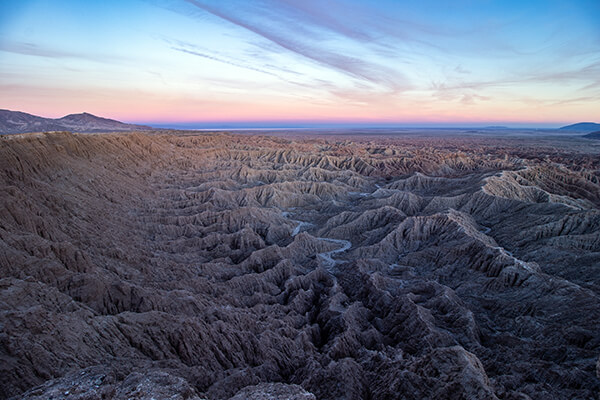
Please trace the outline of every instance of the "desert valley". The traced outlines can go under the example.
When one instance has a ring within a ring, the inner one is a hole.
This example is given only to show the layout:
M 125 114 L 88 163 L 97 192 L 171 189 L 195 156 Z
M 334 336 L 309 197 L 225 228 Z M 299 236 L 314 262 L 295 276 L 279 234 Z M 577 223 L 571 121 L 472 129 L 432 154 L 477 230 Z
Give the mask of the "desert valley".
M 1 358 L 0 398 L 151 399 L 393 399 L 590 399 L 599 392 L 600 318 L 600 162 L 598 142 L 585 139 L 458 135 L 276 135 L 160 131 L 104 134 L 36 133 L 0 136 L 0 256 Z

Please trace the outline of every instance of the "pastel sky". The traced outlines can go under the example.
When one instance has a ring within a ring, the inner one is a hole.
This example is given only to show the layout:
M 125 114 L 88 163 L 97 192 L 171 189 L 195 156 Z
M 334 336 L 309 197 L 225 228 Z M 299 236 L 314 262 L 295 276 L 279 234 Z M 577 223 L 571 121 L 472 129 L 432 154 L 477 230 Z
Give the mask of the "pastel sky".
M 315 123 L 394 124 L 403 125 L 468 125 L 551 126 L 581 121 L 600 121 L 600 1 L 596 0 L 363 0 L 89 0 L 1 0 L 0 5 L 0 107 L 53 118 L 84 111 L 129 122 L 210 124 L 223 123 L 270 126 Z

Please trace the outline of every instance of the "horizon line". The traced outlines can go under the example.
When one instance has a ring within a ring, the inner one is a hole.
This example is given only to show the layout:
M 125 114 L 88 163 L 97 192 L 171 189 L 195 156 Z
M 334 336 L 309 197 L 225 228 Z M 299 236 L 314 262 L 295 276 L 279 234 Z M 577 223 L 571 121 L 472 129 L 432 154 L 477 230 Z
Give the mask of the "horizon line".
M 249 129 L 322 129 L 326 128 L 333 129 L 491 129 L 558 129 L 572 124 L 566 123 L 514 123 L 478 123 L 470 122 L 460 123 L 456 122 L 440 123 L 422 123 L 418 122 L 410 123 L 380 123 L 328 122 L 279 122 L 261 121 L 252 122 L 248 121 L 232 122 L 228 121 L 202 122 L 155 122 L 133 121 L 128 123 L 148 126 L 163 129 L 182 129 L 199 130 L 222 129 L 234 129 L 238 130 Z
M 60 116 L 42 117 L 40 114 L 6 108 L 0 108 L 1 111 L 19 112 L 42 118 L 59 119 L 70 115 L 85 114 L 129 124 L 145 125 L 153 128 L 166 129 L 188 129 L 192 130 L 213 129 L 321 129 L 325 128 L 334 129 L 461 129 L 558 129 L 565 126 L 582 123 L 597 123 L 590 121 L 578 121 L 574 122 L 554 121 L 543 122 L 533 121 L 436 121 L 397 121 L 373 120 L 369 121 L 361 120 L 352 121 L 339 119 L 325 120 L 316 119 L 296 120 L 292 119 L 274 120 L 232 120 L 168 121 L 162 120 L 150 121 L 139 118 L 128 118 L 107 115 L 103 113 L 84 111 L 66 114 Z

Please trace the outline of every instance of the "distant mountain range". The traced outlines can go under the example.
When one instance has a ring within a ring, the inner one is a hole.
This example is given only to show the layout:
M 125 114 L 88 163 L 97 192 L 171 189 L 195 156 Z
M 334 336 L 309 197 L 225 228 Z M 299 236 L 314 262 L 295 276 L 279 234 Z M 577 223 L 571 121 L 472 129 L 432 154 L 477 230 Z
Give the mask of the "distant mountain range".
M 568 131 L 583 132 L 583 133 L 590 132 L 599 131 L 600 129 L 600 124 L 596 123 L 588 122 L 580 122 L 582 123 L 578 123 L 566 126 L 560 128 L 558 129 Z
M 0 134 L 14 134 L 32 132 L 61 131 L 84 132 L 132 131 L 135 130 L 148 130 L 153 128 L 141 125 L 128 124 L 114 120 L 100 117 L 88 113 L 72 114 L 57 119 L 45 118 L 22 112 L 0 109 Z

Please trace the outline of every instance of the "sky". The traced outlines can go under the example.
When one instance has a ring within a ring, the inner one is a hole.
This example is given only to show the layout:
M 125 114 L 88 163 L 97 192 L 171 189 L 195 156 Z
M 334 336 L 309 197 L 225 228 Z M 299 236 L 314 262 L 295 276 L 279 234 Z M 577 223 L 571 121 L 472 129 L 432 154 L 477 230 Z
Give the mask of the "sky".
M 377 0 L 214 0 L 0 0 L 0 107 L 53 118 L 83 111 L 127 122 L 201 127 L 227 123 L 232 126 L 298 126 L 338 124 L 385 126 L 470 126 L 491 125 L 552 127 L 582 121 L 600 121 L 600 0 Z

